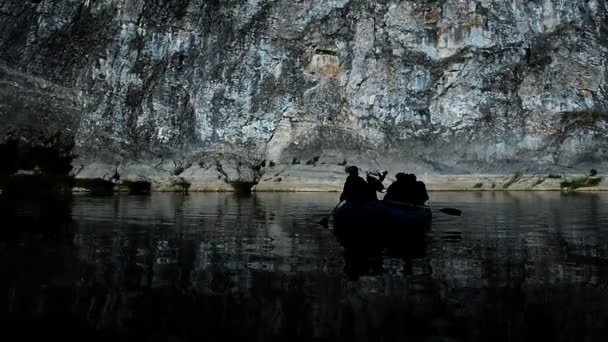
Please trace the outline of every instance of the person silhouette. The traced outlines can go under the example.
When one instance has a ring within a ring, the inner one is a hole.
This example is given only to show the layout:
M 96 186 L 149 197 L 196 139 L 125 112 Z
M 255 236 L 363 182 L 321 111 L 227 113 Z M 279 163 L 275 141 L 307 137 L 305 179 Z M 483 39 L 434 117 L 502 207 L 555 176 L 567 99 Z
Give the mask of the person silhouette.
M 424 205 L 429 199 L 428 193 L 424 182 L 418 181 L 415 175 L 411 173 L 412 187 L 412 198 L 411 203 L 415 205 Z
M 344 186 L 343 191 L 340 197 L 340 202 L 344 201 L 355 202 L 359 202 L 363 201 L 368 200 L 369 196 L 369 186 L 367 182 L 358 174 L 359 170 L 357 166 L 350 166 L 346 168 L 346 172 L 349 174 L 346 179 Z
M 382 183 L 388 173 L 389 172 L 385 171 L 381 173 L 380 172 L 372 173 L 367 172 L 366 179 L 369 193 L 368 194 L 369 200 L 378 200 L 377 192 L 383 192 L 384 186 Z
M 384 200 L 403 203 L 410 203 L 412 198 L 411 194 L 412 188 L 411 177 L 407 174 L 400 172 L 395 175 L 396 180 L 388 187 Z
M 400 172 L 395 175 L 396 179 L 388 188 L 384 200 L 395 202 L 406 203 L 414 205 L 424 205 L 429 198 L 425 184 L 421 181 L 417 181 L 417 177 L 413 174 L 408 174 Z

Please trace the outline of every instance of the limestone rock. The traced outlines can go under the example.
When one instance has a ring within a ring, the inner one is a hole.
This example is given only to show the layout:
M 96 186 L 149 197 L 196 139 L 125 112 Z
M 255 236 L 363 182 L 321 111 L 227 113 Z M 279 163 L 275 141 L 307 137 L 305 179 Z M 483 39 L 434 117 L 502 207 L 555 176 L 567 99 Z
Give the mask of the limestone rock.
M 331 155 L 337 170 L 345 162 L 371 169 L 425 173 L 433 175 L 577 172 L 608 168 L 608 68 L 608 15 L 606 1 L 594 0 L 491 1 L 485 0 L 253 0 L 241 1 L 177 0 L 155 1 L 133 0 L 5 0 L 0 6 L 0 134 L 31 129 L 70 132 L 77 144 L 79 177 L 109 177 L 118 166 L 121 177 L 163 180 L 180 177 L 203 188 L 235 180 L 260 181 L 273 168 L 260 166 L 274 164 L 311 184 L 334 183 L 331 173 L 299 169 L 309 161 Z

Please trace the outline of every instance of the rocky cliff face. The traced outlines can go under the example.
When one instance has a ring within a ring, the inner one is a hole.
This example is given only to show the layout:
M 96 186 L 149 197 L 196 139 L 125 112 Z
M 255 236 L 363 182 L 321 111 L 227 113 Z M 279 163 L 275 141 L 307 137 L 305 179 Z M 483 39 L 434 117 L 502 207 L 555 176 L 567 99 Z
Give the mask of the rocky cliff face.
M 1 133 L 29 128 L 72 133 L 78 147 L 77 171 L 84 177 L 111 175 L 116 169 L 123 177 L 180 178 L 217 187 L 225 181 L 253 179 L 274 185 L 307 180 L 316 187 L 341 181 L 343 164 L 357 163 L 365 169 L 379 168 L 432 174 L 532 173 L 587 172 L 590 168 L 607 169 L 608 160 L 608 5 L 604 0 L 171 0 L 4 0 L 0 5 L 0 107 Z

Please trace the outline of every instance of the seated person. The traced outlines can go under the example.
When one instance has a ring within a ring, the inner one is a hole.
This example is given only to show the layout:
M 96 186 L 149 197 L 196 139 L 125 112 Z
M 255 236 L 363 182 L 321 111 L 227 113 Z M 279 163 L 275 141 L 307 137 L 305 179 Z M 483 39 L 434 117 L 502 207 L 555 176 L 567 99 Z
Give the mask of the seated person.
M 429 198 L 425 184 L 421 181 L 417 181 L 416 175 L 412 174 L 399 173 L 395 175 L 397 180 L 390 185 L 384 198 L 385 200 L 389 201 L 412 204 L 415 205 L 424 205 Z
M 412 199 L 412 188 L 411 177 L 407 174 L 399 172 L 395 175 L 396 179 L 388 188 L 385 196 L 384 200 L 396 202 L 407 203 L 411 203 Z
M 367 182 L 363 178 L 358 175 L 358 168 L 355 166 L 350 166 L 346 168 L 346 172 L 349 174 L 344 185 L 343 191 L 340 197 L 340 202 L 345 201 L 357 202 L 358 201 L 364 201 L 369 199 L 369 187 Z
M 416 180 L 416 176 L 412 174 L 414 183 L 413 182 L 412 193 L 412 199 L 411 203 L 415 205 L 425 205 L 425 204 L 429 199 L 428 193 L 425 186 L 424 182 Z

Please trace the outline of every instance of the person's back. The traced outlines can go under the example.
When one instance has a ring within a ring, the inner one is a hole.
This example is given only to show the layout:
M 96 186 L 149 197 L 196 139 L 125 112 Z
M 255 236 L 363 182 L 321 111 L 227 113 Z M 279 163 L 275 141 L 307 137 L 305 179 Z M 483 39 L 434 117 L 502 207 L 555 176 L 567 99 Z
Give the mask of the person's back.
M 384 198 L 385 200 L 390 201 L 404 203 L 412 203 L 413 198 L 412 193 L 412 186 L 409 175 L 402 173 L 396 173 L 396 181 L 394 182 L 388 187 L 387 192 Z
M 429 199 L 428 193 L 426 189 L 424 182 L 420 181 L 416 181 L 413 183 L 412 194 L 413 194 L 412 199 L 412 203 L 416 205 L 425 205 L 425 204 Z
M 369 196 L 369 188 L 367 182 L 363 178 L 358 175 L 358 168 L 355 166 L 349 166 L 346 170 L 349 174 L 344 185 L 343 191 L 340 197 L 340 201 L 355 201 L 353 202 L 363 201 L 367 200 Z

